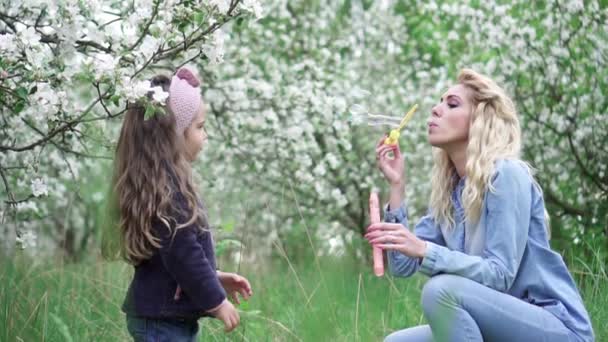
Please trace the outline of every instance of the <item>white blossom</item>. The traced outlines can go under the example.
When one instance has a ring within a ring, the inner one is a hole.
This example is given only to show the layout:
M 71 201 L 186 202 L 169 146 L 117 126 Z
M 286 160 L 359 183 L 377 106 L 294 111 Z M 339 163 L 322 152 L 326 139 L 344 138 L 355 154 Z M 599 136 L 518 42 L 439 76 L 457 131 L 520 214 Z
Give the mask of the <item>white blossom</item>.
M 25 249 L 32 248 L 36 247 L 37 243 L 37 241 L 36 243 L 37 237 L 32 231 L 28 230 L 24 232 L 23 232 L 18 236 L 16 238 L 16 242 L 20 245 L 21 249 Z
M 150 81 L 146 80 L 133 83 L 126 79 L 123 81 L 125 85 L 125 95 L 129 101 L 136 101 L 140 99 L 145 96 L 151 89 Z
M 218 10 L 221 14 L 226 14 L 230 8 L 230 5 L 231 1 L 229 0 L 208 0 L 210 6 L 216 6 Z
M 19 31 L 18 36 L 19 38 L 26 47 L 34 47 L 38 46 L 41 39 L 41 37 L 39 33 L 32 27 L 28 27 Z
M 164 91 L 161 86 L 155 86 L 150 89 L 153 93 L 152 97 L 155 102 L 164 105 L 166 100 L 169 96 L 169 93 Z
M 36 178 L 31 181 L 31 191 L 34 197 L 47 196 L 48 194 L 48 187 L 44 180 L 40 178 Z
M 259 1 L 257 0 L 243 0 L 241 7 L 247 11 L 252 12 L 254 16 L 257 20 L 258 19 L 262 18 L 263 14 L 263 8 Z
M 224 59 L 224 46 L 225 36 L 222 30 L 216 30 L 213 34 L 210 42 L 203 45 L 202 50 L 204 54 L 208 57 L 212 65 L 222 63 Z

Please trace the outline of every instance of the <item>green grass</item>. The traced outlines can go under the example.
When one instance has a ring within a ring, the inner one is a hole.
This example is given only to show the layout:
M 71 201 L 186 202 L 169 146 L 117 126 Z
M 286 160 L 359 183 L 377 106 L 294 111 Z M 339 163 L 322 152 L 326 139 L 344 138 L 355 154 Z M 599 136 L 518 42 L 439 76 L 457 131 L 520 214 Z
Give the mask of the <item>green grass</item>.
M 241 265 L 241 273 L 249 278 L 255 292 L 250 301 L 240 307 L 242 325 L 234 332 L 226 336 L 219 321 L 208 319 L 201 320 L 200 341 L 379 341 L 387 334 L 395 330 L 423 322 L 419 300 L 421 286 L 425 279 L 419 276 L 407 280 L 389 277 L 377 278 L 370 273 L 372 268 L 344 260 L 325 258 L 297 264 L 286 258 L 279 258 L 261 268 L 256 265 Z M 0 341 L 123 341 L 129 339 L 120 306 L 131 275 L 130 267 L 122 263 L 93 262 L 65 265 L 58 261 L 47 260 L 42 265 L 32 265 L 25 257 L 2 261 L 0 273 Z M 602 265 L 597 264 L 581 265 L 581 273 L 576 273 L 587 307 L 593 320 L 598 342 L 608 340 L 608 330 L 604 324 L 608 316 L 608 292 L 606 286 L 608 278 Z

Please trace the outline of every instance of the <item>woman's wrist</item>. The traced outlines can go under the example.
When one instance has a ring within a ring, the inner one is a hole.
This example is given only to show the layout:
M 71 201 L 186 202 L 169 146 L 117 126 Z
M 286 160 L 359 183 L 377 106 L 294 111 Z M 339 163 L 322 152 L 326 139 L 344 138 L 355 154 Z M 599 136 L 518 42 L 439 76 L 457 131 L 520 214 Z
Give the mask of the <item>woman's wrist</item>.
M 422 240 L 418 240 L 420 241 L 420 247 L 418 255 L 419 258 L 422 259 L 425 257 L 426 257 L 427 248 L 427 244 L 426 241 Z
M 404 185 L 400 182 L 398 183 L 391 183 L 390 187 L 390 191 L 389 204 L 390 209 L 395 210 L 400 207 L 403 200 L 404 189 Z
M 404 190 L 405 184 L 404 180 L 401 179 L 401 180 L 396 181 L 392 182 L 394 181 L 389 182 L 391 192 L 396 191 L 402 192 Z

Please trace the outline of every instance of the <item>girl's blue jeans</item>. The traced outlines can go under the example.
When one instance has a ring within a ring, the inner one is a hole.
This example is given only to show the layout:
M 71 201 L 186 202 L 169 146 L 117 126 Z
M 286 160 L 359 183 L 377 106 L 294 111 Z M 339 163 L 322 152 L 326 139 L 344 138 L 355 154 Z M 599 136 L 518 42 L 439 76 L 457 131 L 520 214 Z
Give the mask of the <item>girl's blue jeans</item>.
M 484 341 L 499 342 L 526 341 L 545 342 L 569 342 L 578 340 L 575 334 L 571 331 L 555 316 L 542 308 L 526 302 L 508 294 L 502 293 L 466 278 L 453 275 L 443 274 L 432 277 L 425 285 L 422 291 L 422 306 L 425 317 L 429 324 L 415 327 L 395 332 L 386 337 L 385 342 L 418 342 L 463 341 L 480 342 Z
M 151 319 L 138 317 L 127 315 L 127 329 L 135 342 L 196 342 L 199 328 L 197 320 L 168 319 Z

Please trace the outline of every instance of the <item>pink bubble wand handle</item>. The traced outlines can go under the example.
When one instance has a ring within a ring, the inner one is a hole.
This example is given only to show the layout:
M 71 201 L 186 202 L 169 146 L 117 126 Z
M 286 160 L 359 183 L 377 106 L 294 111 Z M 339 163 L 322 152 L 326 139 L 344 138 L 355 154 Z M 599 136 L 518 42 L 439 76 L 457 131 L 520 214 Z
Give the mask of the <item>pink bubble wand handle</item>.
M 378 223 L 380 222 L 380 218 L 379 201 L 377 193 L 373 190 L 370 194 L 369 202 L 370 218 L 371 224 Z M 373 264 L 374 274 L 379 277 L 384 275 L 383 253 L 381 249 L 377 247 L 373 247 Z

